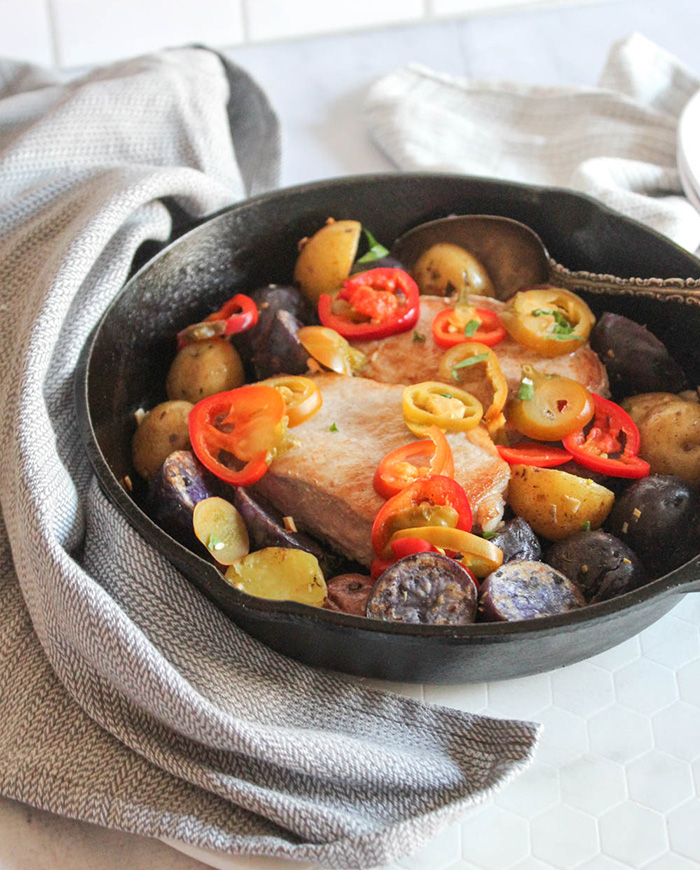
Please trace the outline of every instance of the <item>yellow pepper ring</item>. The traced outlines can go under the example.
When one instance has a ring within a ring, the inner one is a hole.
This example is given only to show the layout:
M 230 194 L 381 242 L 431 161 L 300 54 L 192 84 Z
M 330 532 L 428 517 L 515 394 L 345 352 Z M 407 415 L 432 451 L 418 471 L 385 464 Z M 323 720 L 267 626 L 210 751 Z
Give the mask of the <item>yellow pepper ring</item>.
M 584 301 L 574 294 L 562 288 L 547 285 L 543 287 L 517 293 L 500 316 L 501 322 L 514 340 L 546 357 L 554 357 L 570 353 L 578 349 L 588 338 L 595 320 L 594 315 Z
M 400 538 L 416 538 L 426 541 L 439 549 L 459 552 L 462 556 L 461 564 L 470 570 L 479 578 L 483 578 L 501 566 L 503 562 L 503 553 L 501 549 L 483 538 L 459 529 L 442 526 L 408 528 L 397 531 L 392 535 L 390 542 Z
M 490 347 L 479 342 L 470 341 L 461 343 L 447 350 L 440 360 L 439 369 L 439 375 L 448 385 L 458 380 L 460 370 L 469 367 L 464 364 L 466 360 L 476 357 L 484 357 L 473 365 L 484 365 L 487 379 L 493 391 L 493 397 L 490 405 L 485 411 L 482 417 L 489 430 L 493 424 L 499 421 L 508 396 L 508 387 L 496 355 Z
M 435 381 L 428 381 L 406 387 L 403 392 L 402 403 L 404 419 L 410 431 L 418 437 L 422 437 L 430 426 L 436 426 L 442 430 L 466 432 L 476 427 L 483 417 L 483 407 L 476 397 L 466 391 Z
M 314 381 L 302 376 L 280 375 L 265 380 L 259 383 L 273 387 L 281 394 L 285 401 L 288 418 L 288 425 L 291 429 L 312 417 L 321 408 L 323 400 L 320 390 Z

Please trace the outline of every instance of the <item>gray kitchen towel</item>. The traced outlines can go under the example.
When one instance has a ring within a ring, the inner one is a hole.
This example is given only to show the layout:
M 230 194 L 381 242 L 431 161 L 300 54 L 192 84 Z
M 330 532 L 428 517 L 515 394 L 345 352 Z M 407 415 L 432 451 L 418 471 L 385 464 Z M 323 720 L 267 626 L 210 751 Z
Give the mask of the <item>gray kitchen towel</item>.
M 511 82 L 453 78 L 416 65 L 401 68 L 375 83 L 368 96 L 366 108 L 368 126 L 376 142 L 401 169 L 457 172 L 574 189 L 598 198 L 608 206 L 663 233 L 691 252 L 700 251 L 700 215 L 684 196 L 676 163 L 676 136 L 679 117 L 686 103 L 700 88 L 700 79 L 670 54 L 638 33 L 613 44 L 597 88 L 575 86 L 534 86 Z
M 530 763 L 539 731 L 535 724 L 478 717 L 364 688 L 350 680 L 305 667 L 272 652 L 240 631 L 141 539 L 106 500 L 93 479 L 76 428 L 72 375 L 83 343 L 128 274 L 135 253 L 146 240 L 163 242 L 172 230 L 170 206 L 195 218 L 276 183 L 279 149 L 278 124 L 263 94 L 245 73 L 203 48 L 167 51 L 101 69 L 66 84 L 18 63 L 0 63 L 0 298 L 5 356 L 0 373 L 0 499 L 4 524 L 0 534 L 0 793 L 73 818 L 232 854 L 283 857 L 329 867 L 366 867 L 386 863 L 418 849 L 437 831 L 495 791 Z

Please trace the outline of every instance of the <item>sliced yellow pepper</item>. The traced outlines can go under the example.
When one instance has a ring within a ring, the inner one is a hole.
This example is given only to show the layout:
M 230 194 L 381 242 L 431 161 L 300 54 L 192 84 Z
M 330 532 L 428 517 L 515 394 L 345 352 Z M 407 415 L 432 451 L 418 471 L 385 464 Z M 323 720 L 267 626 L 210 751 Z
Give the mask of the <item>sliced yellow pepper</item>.
M 493 392 L 491 403 L 483 415 L 483 420 L 491 434 L 495 435 L 505 422 L 502 413 L 508 394 L 508 386 L 495 353 L 490 347 L 479 342 L 468 341 L 458 344 L 446 351 L 441 359 L 439 367 L 439 376 L 448 384 L 458 384 L 476 371 L 485 372 L 485 378 Z
M 417 538 L 425 541 L 442 550 L 446 550 L 460 553 L 462 557 L 461 564 L 474 573 L 476 577 L 483 578 L 501 566 L 503 562 L 503 553 L 500 548 L 481 537 L 459 529 L 443 526 L 430 526 L 402 529 L 397 531 L 392 535 L 390 542 L 400 538 Z
M 514 340 L 548 358 L 570 353 L 578 349 L 588 338 L 595 320 L 593 313 L 583 300 L 568 290 L 550 285 L 517 293 L 500 316 L 501 322 Z
M 442 430 L 466 432 L 476 427 L 483 417 L 483 407 L 476 397 L 466 391 L 435 381 L 428 381 L 406 387 L 403 392 L 402 402 L 404 419 L 410 431 L 418 437 L 423 437 L 430 426 L 436 426 Z
M 288 419 L 288 426 L 292 428 L 304 422 L 314 415 L 321 407 L 323 402 L 321 393 L 315 382 L 309 378 L 289 375 L 281 375 L 264 380 L 260 383 L 274 387 L 282 396 L 285 402 Z

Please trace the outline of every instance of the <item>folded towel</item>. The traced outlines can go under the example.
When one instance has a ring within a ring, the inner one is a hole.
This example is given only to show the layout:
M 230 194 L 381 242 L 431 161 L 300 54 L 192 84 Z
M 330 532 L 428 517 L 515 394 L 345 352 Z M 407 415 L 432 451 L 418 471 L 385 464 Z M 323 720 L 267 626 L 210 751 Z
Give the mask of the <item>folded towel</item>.
M 242 72 L 206 49 L 168 51 L 111 66 L 65 84 L 24 65 L 0 63 L 0 297 L 7 356 L 0 372 L 0 500 L 4 525 L 0 532 L 0 793 L 78 819 L 228 853 L 285 857 L 329 867 L 367 867 L 389 862 L 420 848 L 429 837 L 510 779 L 530 762 L 537 737 L 535 724 L 483 718 L 361 688 L 352 681 L 307 668 L 270 651 L 231 623 L 128 525 L 95 485 L 77 430 L 72 380 L 82 344 L 127 276 L 137 250 L 170 237 L 173 215 L 198 217 L 276 183 L 279 153 L 278 123 L 260 89 Z
M 611 207 L 665 234 L 692 253 L 700 250 L 700 216 L 683 194 L 676 163 L 676 134 L 679 116 L 687 101 L 700 89 L 700 80 L 676 59 L 637 33 L 613 46 L 597 87 L 539 87 L 514 83 L 455 79 L 412 64 L 378 81 L 369 92 L 366 109 L 369 128 L 377 143 L 401 169 L 447 171 L 569 188 L 592 195 Z

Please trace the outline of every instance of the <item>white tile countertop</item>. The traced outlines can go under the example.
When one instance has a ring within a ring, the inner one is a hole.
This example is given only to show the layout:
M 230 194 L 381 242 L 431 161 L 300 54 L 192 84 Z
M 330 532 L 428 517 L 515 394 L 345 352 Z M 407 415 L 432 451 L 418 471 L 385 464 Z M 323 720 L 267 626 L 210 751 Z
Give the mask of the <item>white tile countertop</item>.
M 368 683 L 472 712 L 540 721 L 546 727 L 532 767 L 493 798 L 435 839 L 423 852 L 397 864 L 406 870 L 546 870 L 644 868 L 651 870 L 690 870 L 700 865 L 700 595 L 689 595 L 664 617 L 640 635 L 594 658 L 550 673 L 504 682 L 453 687 Z M 413 60 L 443 72 L 482 78 L 505 78 L 547 84 L 594 84 L 612 41 L 638 30 L 700 72 L 697 50 L 699 15 L 696 0 L 616 0 L 600 4 L 505 12 L 487 17 L 233 49 L 228 54 L 258 78 L 281 116 L 283 131 L 283 184 L 392 168 L 365 135 L 361 112 L 364 91 L 378 76 Z M 113 870 L 193 870 L 206 865 L 161 843 L 49 815 L 0 798 L 0 870 L 87 870 L 98 866 Z M 200 855 L 209 865 L 262 870 L 294 866 L 260 860 L 226 859 Z

